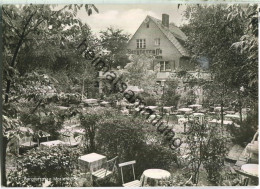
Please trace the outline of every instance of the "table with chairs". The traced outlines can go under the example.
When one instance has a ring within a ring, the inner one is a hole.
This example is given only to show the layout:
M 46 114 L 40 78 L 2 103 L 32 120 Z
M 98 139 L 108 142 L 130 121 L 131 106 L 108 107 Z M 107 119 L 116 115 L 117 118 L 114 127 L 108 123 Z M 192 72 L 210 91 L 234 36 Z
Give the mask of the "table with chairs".
M 136 178 L 134 166 L 137 162 L 134 160 L 117 164 L 118 156 L 115 157 L 107 161 L 107 157 L 103 155 L 95 153 L 90 153 L 79 157 L 78 161 L 82 177 L 89 177 L 94 186 L 101 186 L 100 183 L 104 184 L 105 183 L 114 181 L 111 179 L 117 171 L 117 167 L 121 168 L 120 169 L 122 184 L 123 187 L 134 187 L 155 186 L 159 186 L 160 182 L 167 181 L 171 180 L 171 175 L 168 171 L 161 169 L 149 169 L 145 170 L 141 176 L 140 181 Z M 128 169 L 129 173 L 133 177 L 129 182 L 125 182 L 124 174 L 123 170 L 128 170 L 124 167 L 131 167 L 131 169 Z

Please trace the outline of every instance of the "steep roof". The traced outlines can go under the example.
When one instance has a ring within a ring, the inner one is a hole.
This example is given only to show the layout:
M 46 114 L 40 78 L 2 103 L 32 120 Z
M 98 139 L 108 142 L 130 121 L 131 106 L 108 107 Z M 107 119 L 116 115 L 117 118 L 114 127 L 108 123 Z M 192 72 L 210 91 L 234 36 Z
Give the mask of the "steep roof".
M 155 18 L 148 15 L 147 17 L 152 20 L 165 35 L 169 40 L 177 49 L 181 54 L 183 56 L 189 56 L 188 52 L 186 50 L 182 45 L 182 44 L 187 38 L 187 37 L 174 23 L 170 23 L 169 26 L 169 28 L 163 25 L 161 20 Z

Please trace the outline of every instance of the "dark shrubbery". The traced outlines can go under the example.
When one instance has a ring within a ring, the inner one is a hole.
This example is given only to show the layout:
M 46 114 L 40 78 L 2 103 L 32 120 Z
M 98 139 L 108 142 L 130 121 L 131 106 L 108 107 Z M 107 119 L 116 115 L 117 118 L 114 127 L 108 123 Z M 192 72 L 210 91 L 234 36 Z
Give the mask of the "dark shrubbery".
M 31 125 L 32 129 L 37 132 L 41 130 L 50 134 L 52 139 L 57 139 L 58 135 L 59 135 L 58 131 L 62 128 L 62 124 L 63 124 L 65 118 L 64 114 L 64 110 L 60 110 L 55 107 L 56 106 L 47 106 L 43 108 L 39 108 L 38 111 L 32 114 L 28 111 L 30 110 L 22 112 L 21 117 L 22 122 L 26 125 Z
M 45 178 L 50 180 L 52 186 L 73 186 L 75 181 L 72 177 L 75 177 L 75 170 L 77 170 L 78 162 L 78 157 L 84 153 L 78 148 L 56 147 L 51 147 L 53 148 L 35 149 L 31 150 L 27 152 L 21 160 L 19 160 L 17 170 L 10 172 L 8 176 L 9 186 L 14 186 L 18 187 L 27 186 L 42 186 L 44 181 L 38 180 L 36 179 L 43 179 Z M 59 181 L 54 179 L 57 178 L 62 178 L 65 180 Z
M 153 126 L 148 124 L 142 119 L 138 117 L 135 118 L 117 115 L 116 115 L 105 121 L 100 125 L 99 130 L 97 137 L 97 146 L 99 147 L 98 151 L 102 154 L 106 155 L 109 159 L 119 155 L 119 163 L 134 160 L 136 160 L 135 173 L 139 179 L 144 170 L 151 168 L 158 168 L 163 169 L 170 170 L 173 165 L 177 162 L 177 157 L 174 152 L 168 147 L 161 146 L 160 144 L 147 144 L 147 133 L 152 131 Z M 128 174 L 124 175 L 125 181 L 130 180 L 132 175 Z
M 157 105 L 158 97 L 155 96 L 155 95 L 145 92 L 143 92 L 137 95 L 137 96 L 141 98 L 142 100 L 143 98 L 144 103 L 148 106 L 155 106 Z
M 238 128 L 233 125 L 229 128 L 232 135 L 234 137 L 233 140 L 234 143 L 239 144 L 243 146 L 248 143 L 250 143 L 253 138 L 254 134 L 257 132 L 258 126 L 258 111 L 255 111 L 255 112 L 248 114 L 247 118 L 240 123 L 239 122 L 240 127 Z
M 166 83 L 166 87 L 164 93 L 163 100 L 165 105 L 166 104 L 168 106 L 172 106 L 177 107 L 178 103 L 178 102 L 180 99 L 181 95 L 177 94 L 177 89 L 178 85 L 177 81 L 167 81 Z

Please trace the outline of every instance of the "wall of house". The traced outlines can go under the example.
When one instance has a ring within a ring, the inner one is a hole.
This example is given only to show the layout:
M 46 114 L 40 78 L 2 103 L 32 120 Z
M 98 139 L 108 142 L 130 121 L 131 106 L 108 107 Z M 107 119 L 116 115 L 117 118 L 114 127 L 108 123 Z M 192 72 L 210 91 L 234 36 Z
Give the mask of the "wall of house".
M 168 39 L 160 30 L 155 23 L 151 20 L 149 20 L 149 28 L 147 28 L 146 23 L 143 22 L 132 38 L 129 42 L 127 48 L 128 49 L 134 50 L 138 50 L 137 48 L 137 44 L 136 39 L 146 39 L 146 48 L 141 50 L 155 50 L 159 48 L 162 49 L 162 54 L 158 55 L 163 57 L 161 58 L 163 59 L 158 59 L 158 61 L 169 61 L 171 62 L 172 70 L 174 70 L 174 60 L 175 62 L 175 69 L 178 68 L 179 64 L 179 60 L 181 56 L 181 55 L 177 49 Z M 155 43 L 155 38 L 160 38 L 160 46 L 156 46 Z M 146 52 L 147 54 L 151 53 L 152 55 L 152 52 Z

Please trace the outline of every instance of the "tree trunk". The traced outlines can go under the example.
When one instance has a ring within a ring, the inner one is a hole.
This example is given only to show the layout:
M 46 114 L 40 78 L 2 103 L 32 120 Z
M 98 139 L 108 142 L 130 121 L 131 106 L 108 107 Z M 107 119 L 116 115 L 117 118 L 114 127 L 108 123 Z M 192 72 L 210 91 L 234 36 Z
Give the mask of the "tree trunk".
M 90 151 L 93 152 L 95 151 L 95 144 L 94 137 L 91 136 L 90 139 Z
M 11 66 L 13 68 L 14 68 L 16 59 L 20 48 L 23 42 L 23 38 L 25 37 L 22 36 L 19 41 L 14 53 L 11 63 L 10 67 Z M 10 91 L 11 81 L 10 79 L 7 79 L 7 82 L 5 94 L 5 103 L 8 103 L 9 96 L 8 96 Z
M 84 96 L 84 89 L 85 91 L 84 87 L 85 79 L 83 78 L 82 91 L 81 100 L 83 100 Z
M 242 121 L 242 105 L 240 103 L 239 108 L 240 120 L 240 124 Z
M 239 97 L 238 95 L 239 110 L 240 120 L 240 124 L 242 121 L 242 105 L 241 98 L 240 89 L 238 92 Z
M 95 152 L 95 130 L 93 127 L 91 133 L 89 133 L 90 145 L 90 150 L 91 152 Z
M 2 170 L 2 184 L 3 186 L 7 186 L 6 170 L 6 153 L 8 141 L 8 138 L 7 137 L 3 137 L 3 142 L 2 155 L 3 159 Z
M 223 105 L 224 107 L 223 102 L 223 100 L 221 103 L 221 127 L 223 127 L 224 116 L 224 112 Z

